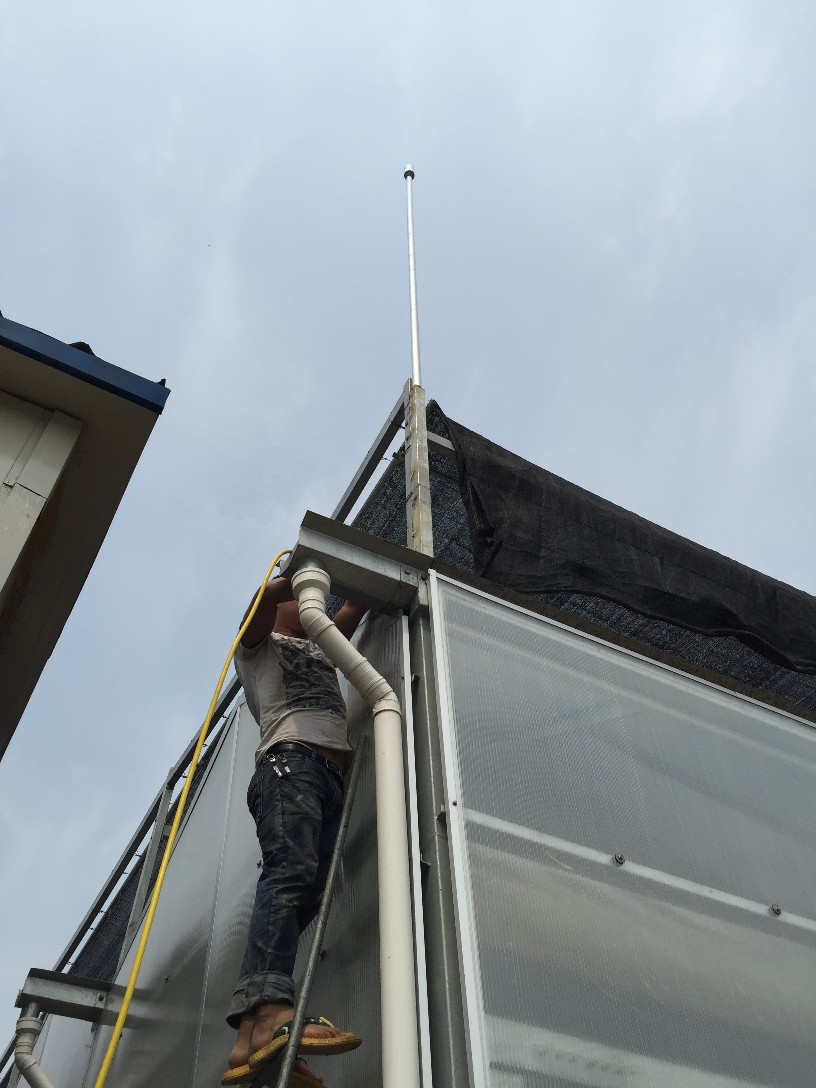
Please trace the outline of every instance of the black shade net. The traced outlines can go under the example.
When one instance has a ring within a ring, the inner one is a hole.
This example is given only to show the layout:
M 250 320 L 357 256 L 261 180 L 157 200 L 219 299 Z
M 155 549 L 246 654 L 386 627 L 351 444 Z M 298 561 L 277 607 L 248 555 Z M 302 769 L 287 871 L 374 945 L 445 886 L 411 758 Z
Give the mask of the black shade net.
M 435 402 L 428 404 L 428 430 L 453 441 L 457 458 L 432 450 L 430 457 L 433 529 L 436 559 L 530 596 L 560 610 L 802 708 L 816 710 L 816 598 L 689 541 L 553 475 L 447 418 Z M 355 527 L 400 544 L 406 541 L 404 458 L 397 453 L 354 522 Z

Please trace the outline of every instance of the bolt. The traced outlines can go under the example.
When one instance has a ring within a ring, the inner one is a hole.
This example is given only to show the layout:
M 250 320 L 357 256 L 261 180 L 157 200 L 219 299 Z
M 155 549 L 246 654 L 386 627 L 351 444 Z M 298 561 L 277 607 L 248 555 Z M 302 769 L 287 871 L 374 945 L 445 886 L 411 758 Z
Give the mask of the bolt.
M 780 906 L 777 904 L 772 904 L 771 909 L 772 913 L 777 916 L 781 915 L 782 911 Z
M 164 976 L 164 982 L 166 983 L 170 980 L 170 976 Z
M 261 869 L 262 865 L 262 860 L 259 860 L 256 864 L 256 868 Z
M 625 861 L 625 856 L 621 853 L 616 853 L 614 856 L 614 860 L 617 865 L 623 865 Z
M 96 1000 L 99 1002 L 103 1002 L 105 999 L 105 993 L 101 992 L 97 994 Z
M 452 804 L 454 807 L 458 806 L 458 801 L 453 799 Z

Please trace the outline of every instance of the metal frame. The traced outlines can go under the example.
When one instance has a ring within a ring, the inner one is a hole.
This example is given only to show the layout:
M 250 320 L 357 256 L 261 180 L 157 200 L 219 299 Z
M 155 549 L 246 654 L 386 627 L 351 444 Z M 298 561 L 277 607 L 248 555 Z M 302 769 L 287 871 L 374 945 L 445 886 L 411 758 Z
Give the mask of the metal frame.
M 147 886 L 152 865 L 148 866 L 151 855 L 154 860 L 159 847 L 164 818 L 172 800 L 173 790 L 189 768 L 190 761 L 198 739 L 198 730 L 169 772 L 165 781 L 105 882 L 54 966 L 52 973 L 64 973 L 85 939 L 94 928 L 93 924 L 113 894 L 152 827 L 153 831 L 144 859 L 143 868 L 123 945 L 123 951 L 133 937 L 140 923 L 145 904 Z M 236 674 L 228 682 L 216 706 L 208 733 L 208 739 L 223 726 L 222 720 L 241 688 L 240 682 Z M 0 1077 L 4 1076 L 7 1063 L 14 1053 L 15 1039 L 11 1039 L 0 1060 Z M 29 978 L 42 974 L 41 969 L 32 969 Z M 139 906 L 140 893 L 143 898 Z
M 488 1088 L 488 1061 L 484 1046 L 484 1005 L 475 939 L 475 923 L 470 893 L 470 878 L 466 844 L 464 809 L 459 803 L 461 793 L 446 649 L 442 636 L 444 611 L 438 589 L 439 576 L 432 571 L 430 581 L 432 627 L 444 774 L 447 796 L 446 817 L 449 834 L 450 856 L 465 1014 L 467 1054 L 472 1088 Z
M 384 607 L 409 608 L 416 594 L 421 576 L 430 568 L 432 558 L 308 511 L 303 521 L 297 542 L 285 570 L 294 571 L 307 559 L 317 560 L 330 576 L 333 592 L 350 597 L 373 608 Z
M 97 1023 L 102 1022 L 106 1009 L 106 1002 L 110 1002 L 112 984 L 98 980 L 79 976 L 67 976 L 58 972 L 32 969 L 16 999 L 15 1006 L 23 1010 L 33 1002 L 41 1013 L 49 1013 Z M 115 1017 L 121 1002 L 121 993 L 114 998 L 114 1006 L 107 1009 Z
M 430 1048 L 435 1081 L 446 1088 L 470 1088 L 466 1039 L 447 828 L 444 819 L 445 791 L 440 742 L 431 619 L 428 608 L 427 579 L 423 579 L 409 617 L 410 661 L 416 771 L 417 809 L 421 851 L 422 903 L 428 973 L 432 983 L 428 989 Z
M 402 426 L 405 418 L 405 403 L 406 391 L 404 390 L 391 411 L 379 433 L 331 516 L 333 520 L 344 522 L 357 501 L 382 460 L 388 448 Z
M 413 909 L 417 1005 L 420 1051 L 419 1055 L 421 1079 L 423 1088 L 433 1088 L 430 1041 L 430 1020 L 422 887 L 417 780 L 417 762 L 415 745 L 408 617 L 402 616 L 402 707 L 403 713 L 407 803 Z
M 404 388 L 346 490 L 331 515 L 332 520 L 344 523 L 381 463 L 389 447 L 399 431 L 405 424 L 407 407 L 410 391 L 410 381 Z M 437 452 L 455 456 L 455 448 L 449 440 L 425 429 L 426 446 Z
M 141 822 L 91 906 L 55 965 L 54 970 L 61 971 L 68 965 L 104 904 L 108 900 L 149 831 L 156 822 L 165 792 L 174 788 L 188 769 L 198 737 L 198 731 L 188 744 L 168 775 L 165 783 L 152 802 Z M 231 680 L 215 708 L 208 737 L 222 724 L 221 719 L 240 690 L 241 685 L 236 674 Z
M 431 496 L 425 397 L 424 389 L 419 384 L 410 384 L 407 394 L 405 420 L 406 426 L 405 449 L 406 506 L 407 545 L 426 555 L 434 555 L 431 501 Z

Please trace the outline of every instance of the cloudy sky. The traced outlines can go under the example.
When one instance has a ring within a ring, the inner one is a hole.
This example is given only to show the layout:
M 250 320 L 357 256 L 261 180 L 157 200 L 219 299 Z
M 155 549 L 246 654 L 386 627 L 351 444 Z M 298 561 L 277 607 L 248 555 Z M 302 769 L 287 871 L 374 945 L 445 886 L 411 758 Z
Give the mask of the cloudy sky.
M 273 554 L 293 541 L 306 508 L 329 514 L 410 373 L 403 168 L 413 166 L 424 385 L 452 417 L 588 489 L 769 574 L 816 593 L 814 432 L 816 285 L 816 10 L 810 0 L 654 0 L 323 4 L 266 0 L 47 4 L 40 0 L 0 0 L 0 307 L 5 316 L 67 341 L 86 339 L 100 357 L 153 379 L 165 377 L 172 392 L 91 574 L 0 769 L 0 1047 L 13 1031 L 13 1000 L 30 966 L 51 967 L 203 713 L 240 614 Z

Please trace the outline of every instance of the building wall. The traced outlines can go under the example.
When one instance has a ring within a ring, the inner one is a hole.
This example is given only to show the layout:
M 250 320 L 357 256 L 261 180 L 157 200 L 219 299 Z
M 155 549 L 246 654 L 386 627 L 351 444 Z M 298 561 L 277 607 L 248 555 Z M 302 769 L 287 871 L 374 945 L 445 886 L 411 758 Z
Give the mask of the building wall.
M 260 852 L 245 800 L 259 729 L 242 701 L 223 734 L 175 845 L 132 1005 L 107 1083 L 120 1088 L 150 1088 L 171 1084 L 176 1088 L 212 1088 L 223 1072 L 235 1035 L 223 1020 L 237 979 L 253 902 Z M 309 1009 L 362 1033 L 365 1044 L 350 1055 L 313 1061 L 314 1068 L 337 1088 L 381 1088 L 378 905 L 373 746 L 368 742 L 338 885 Z M 94 1083 L 110 1037 L 111 1025 L 101 1027 L 50 1017 L 38 1048 L 42 1069 L 62 1088 L 84 1088 Z M 359 646 L 398 691 L 402 688 L 402 618 L 379 616 L 362 627 Z M 355 692 L 347 693 L 352 743 L 371 730 L 371 714 Z M 114 983 L 123 993 L 135 952 L 138 934 Z M 302 936 L 295 981 L 300 981 L 313 930 L 311 926 Z
M 450 581 L 434 577 L 433 611 L 459 937 L 469 1029 L 473 1088 L 559 1088 L 566 1085 L 686 1088 L 806 1087 L 816 1067 L 816 839 L 816 732 L 810 724 L 707 684 Z
M 9 593 L 11 579 L 24 550 L 30 541 L 38 519 L 66 464 L 82 428 L 81 423 L 60 412 L 49 411 L 22 399 L 0 391 L 0 612 Z

